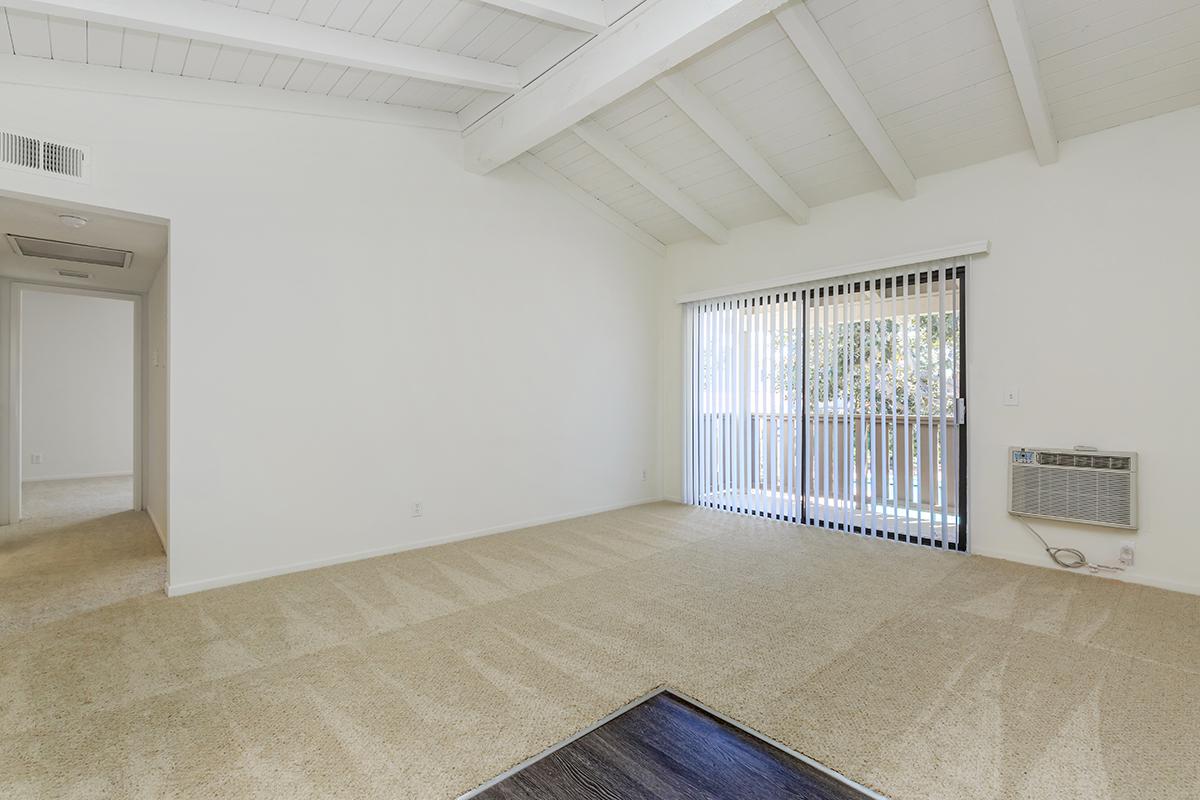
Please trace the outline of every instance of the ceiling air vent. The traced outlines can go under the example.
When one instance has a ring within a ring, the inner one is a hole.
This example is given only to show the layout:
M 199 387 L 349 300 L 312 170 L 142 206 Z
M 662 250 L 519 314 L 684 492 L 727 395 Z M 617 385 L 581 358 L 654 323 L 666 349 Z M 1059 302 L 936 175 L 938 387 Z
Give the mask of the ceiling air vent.
M 133 252 L 123 250 L 8 234 L 7 237 L 14 252 L 18 255 L 35 258 L 40 258 L 124 269 L 129 267 L 133 258 Z
M 90 273 L 80 271 L 63 269 L 60 269 L 56 271 L 58 275 L 65 278 L 80 279 L 89 279 L 92 277 Z
M 1129 529 L 1137 529 L 1137 454 L 1127 452 L 1085 452 L 1066 450 L 1011 448 L 1009 455 L 1009 512 L 1018 515 Z
M 90 178 L 90 152 L 88 148 L 47 140 L 37 137 L 0 129 L 0 166 L 87 183 Z

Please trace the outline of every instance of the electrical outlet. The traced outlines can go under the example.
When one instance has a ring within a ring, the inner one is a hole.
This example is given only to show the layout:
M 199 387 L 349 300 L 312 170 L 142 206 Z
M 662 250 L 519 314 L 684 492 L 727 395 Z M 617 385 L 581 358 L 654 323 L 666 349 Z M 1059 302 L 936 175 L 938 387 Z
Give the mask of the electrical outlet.
M 643 482 L 647 481 L 647 470 L 643 469 L 641 472 L 641 481 Z
M 1135 543 L 1131 540 L 1127 540 L 1122 542 L 1118 559 L 1120 564 L 1127 567 L 1133 566 L 1135 562 Z
M 1003 404 L 1006 406 L 1020 406 L 1020 391 L 1016 388 L 1010 388 L 1005 391 L 1003 397 Z
M 411 516 L 415 518 L 423 516 L 423 505 L 420 501 L 412 504 Z
M 42 462 L 43 455 L 35 453 L 30 455 L 30 463 L 34 465 L 40 465 Z

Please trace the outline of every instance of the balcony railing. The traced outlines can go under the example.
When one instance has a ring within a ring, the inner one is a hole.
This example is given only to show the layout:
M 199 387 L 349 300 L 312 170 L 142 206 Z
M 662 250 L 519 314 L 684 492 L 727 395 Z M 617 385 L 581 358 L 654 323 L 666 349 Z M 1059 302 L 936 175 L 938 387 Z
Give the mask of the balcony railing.
M 866 516 L 876 529 L 894 530 L 896 526 L 917 524 L 956 527 L 958 516 L 959 428 L 949 421 L 943 433 L 941 420 L 929 416 L 831 412 L 807 414 L 806 442 L 800 446 L 801 427 L 796 414 L 763 412 L 709 412 L 699 416 L 702 436 L 717 453 L 713 474 L 706 476 L 700 494 L 718 505 L 749 506 L 790 517 L 798 514 L 798 495 L 808 494 L 807 510 L 809 518 L 853 520 L 857 526 Z M 750 453 L 751 475 L 734 477 L 725 465 L 739 461 L 719 458 L 724 449 L 734 447 Z M 797 463 L 788 463 L 787 453 L 805 454 L 809 468 L 803 485 Z

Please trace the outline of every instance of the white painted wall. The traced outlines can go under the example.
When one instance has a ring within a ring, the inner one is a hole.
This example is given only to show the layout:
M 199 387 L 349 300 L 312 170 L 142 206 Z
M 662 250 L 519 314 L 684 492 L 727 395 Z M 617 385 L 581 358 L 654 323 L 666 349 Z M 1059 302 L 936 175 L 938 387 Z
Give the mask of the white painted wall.
M 1200 153 L 1200 109 L 1195 108 L 1063 143 L 1060 163 L 1039 168 L 1031 151 L 922 180 L 918 196 L 907 203 L 881 192 L 814 209 L 810 224 L 802 227 L 778 219 L 739 229 L 725 248 L 694 242 L 670 247 L 662 289 L 663 459 L 667 495 L 680 495 L 682 312 L 674 299 L 687 293 L 982 239 L 993 241 L 992 255 L 977 259 L 970 271 L 967 312 L 971 526 L 973 552 L 1041 564 L 1047 559 L 1031 535 L 1006 513 L 1006 453 L 1009 445 L 1069 447 L 1078 443 L 1141 452 L 1141 530 L 1136 535 L 1138 562 L 1128 579 L 1200 593 L 1200 538 L 1195 535 L 1195 457 L 1200 448 L 1200 431 L 1189 403 L 1200 394 L 1196 328 L 1200 293 Z M 1113 564 L 1126 533 L 1041 523 L 1053 543 L 1082 548 L 1091 559 Z M 1001 405 L 1006 387 L 1020 388 L 1020 407 Z
M 169 293 L 170 581 L 176 591 L 645 500 L 660 495 L 657 458 L 658 258 L 515 164 L 483 177 L 462 170 L 458 134 L 262 111 L 0 84 L 0 105 L 28 130 L 93 147 L 93 182 L 85 186 L 0 169 L 0 187 L 169 218 L 172 224 Z M 424 503 L 424 517 L 410 517 L 413 502 Z
M 169 307 L 170 472 L 171 582 L 180 590 L 627 503 L 659 495 L 658 473 L 678 495 L 681 368 L 679 294 L 981 238 L 993 240 L 994 253 L 973 265 L 969 302 L 973 541 L 976 552 L 1041 563 L 1045 555 L 1004 510 L 1004 453 L 1010 444 L 1069 446 L 1079 442 L 1142 452 L 1142 522 L 1134 580 L 1200 591 L 1200 541 L 1191 534 L 1192 452 L 1200 443 L 1193 414 L 1175 411 L 1200 390 L 1192 351 L 1197 288 L 1200 110 L 1189 110 L 1065 143 L 1060 163 L 1042 169 L 1029 152 L 922 180 L 919 196 L 904 204 L 884 192 L 817 208 L 808 227 L 777 220 L 737 230 L 726 248 L 698 242 L 671 247 L 665 272 L 638 246 L 514 165 L 483 178 L 460 170 L 456 135 L 383 125 L 0 84 L 0 106 L 21 117 L 25 128 L 94 147 L 94 184 L 83 186 L 0 170 L 0 188 L 167 217 L 173 222 Z M 1124 534 L 1046 525 L 1056 541 L 1111 561 Z M 1023 405 L 1008 409 L 999 399 L 1007 386 L 1020 387 Z M 419 500 L 426 516 L 408 516 Z
M 23 480 L 29 481 L 133 474 L 134 349 L 134 303 L 127 301 L 52 292 L 26 291 L 22 295 L 21 341 L 22 443 Z M 41 456 L 41 464 L 33 464 L 33 455 Z
M 145 399 L 143 407 L 143 505 L 153 521 L 165 548 L 169 548 L 169 507 L 168 503 L 169 471 L 169 388 L 168 291 L 170 263 L 168 257 L 160 267 L 146 296 L 145 309 L 146 317 L 143 380 Z
M 16 419 L 16 411 L 11 388 L 13 344 L 12 339 L 12 322 L 10 314 L 14 292 L 11 279 L 0 278 L 0 311 L 3 321 L 0 325 L 0 405 L 3 409 L 0 419 L 0 525 L 5 525 L 12 521 L 20 490 L 17 476 L 13 475 L 11 463 L 16 442 L 19 438 L 19 426 Z M 15 457 L 20 458 L 20 452 Z

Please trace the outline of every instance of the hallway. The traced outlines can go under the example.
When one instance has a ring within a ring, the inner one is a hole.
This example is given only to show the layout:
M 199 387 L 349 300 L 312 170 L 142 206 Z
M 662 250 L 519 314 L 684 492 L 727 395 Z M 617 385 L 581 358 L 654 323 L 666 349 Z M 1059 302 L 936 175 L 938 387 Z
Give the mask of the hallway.
M 117 477 L 24 483 L 23 520 L 18 524 L 0 529 L 0 637 L 142 595 L 163 592 L 167 574 L 166 557 L 151 520 L 144 512 L 132 510 L 132 477 Z

